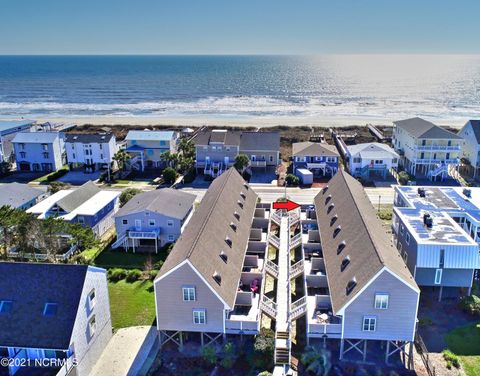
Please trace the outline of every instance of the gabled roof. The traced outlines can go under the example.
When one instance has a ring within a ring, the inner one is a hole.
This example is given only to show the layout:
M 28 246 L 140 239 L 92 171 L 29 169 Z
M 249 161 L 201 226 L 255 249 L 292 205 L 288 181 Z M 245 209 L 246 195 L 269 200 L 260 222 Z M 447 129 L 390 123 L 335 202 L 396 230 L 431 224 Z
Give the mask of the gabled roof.
M 395 125 L 403 129 L 414 137 L 422 139 L 461 139 L 461 137 L 449 131 L 430 122 L 418 117 L 393 122 Z
M 44 194 L 42 190 L 35 188 L 31 187 L 27 184 L 22 184 L 14 182 L 14 183 L 5 184 L 0 186 L 0 207 L 6 205 L 10 206 L 13 208 L 18 208 Z
M 81 143 L 85 144 L 98 143 L 98 144 L 109 143 L 112 138 L 114 138 L 113 133 L 103 133 L 91 134 L 71 133 L 66 133 L 65 143 Z
M 333 310 L 337 312 L 353 299 L 372 279 L 380 271 L 385 267 L 415 289 L 418 288 L 410 272 L 376 216 L 375 211 L 361 184 L 347 173 L 341 169 L 330 181 L 327 188 L 322 190 L 315 198 L 315 205 L 321 240 L 322 250 L 325 263 Z M 356 280 L 356 286 L 348 293 L 347 286 L 352 280 Z M 342 262 L 349 255 L 350 263 L 341 271 Z M 339 245 L 344 242 L 345 246 L 338 254 Z M 332 224 L 332 218 L 336 216 L 336 220 Z M 337 236 L 333 234 L 338 231 Z
M 241 138 L 241 131 L 223 130 L 216 130 L 204 129 L 196 134 L 192 140 L 195 145 L 208 145 L 212 143 L 219 143 L 224 145 L 235 146 L 239 146 Z
M 242 132 L 241 135 L 240 146 L 240 150 L 247 151 L 279 151 L 280 145 L 280 132 Z
M 95 185 L 92 181 L 88 181 L 80 187 L 74 190 L 64 197 L 59 200 L 56 204 L 66 212 L 68 213 L 74 210 L 101 191 L 101 189 Z
M 233 309 L 241 275 L 257 199 L 257 195 L 245 182 L 241 176 L 233 167 L 213 181 L 197 209 L 163 265 L 158 275 L 157 280 L 187 259 L 210 286 L 224 301 L 228 305 Z M 221 284 L 217 283 L 213 277 L 216 272 L 221 278 Z M 220 256 L 222 251 L 229 257 L 226 263 Z M 233 222 L 236 226 L 236 231 L 229 226 Z M 235 217 L 235 211 L 240 215 L 239 221 Z M 231 247 L 227 243 L 227 237 L 231 242 Z M 245 200 L 241 195 L 245 194 Z M 243 209 L 238 203 L 242 203 Z
M 4 276 L 0 281 L 0 300 L 12 301 L 11 311 L 7 314 L 0 314 L 0 346 L 65 350 L 69 347 L 73 329 L 87 272 L 89 266 L 83 265 L 0 262 L 0 275 Z M 47 302 L 56 303 L 58 307 L 56 315 L 51 317 L 43 315 L 44 307 Z
M 129 201 L 117 212 L 115 216 L 119 217 L 148 210 L 154 212 L 161 214 L 165 216 L 179 219 L 183 219 L 188 214 L 192 207 L 196 197 L 197 196 L 174 189 L 168 188 L 140 193 L 136 195 Z
M 470 124 L 474 133 L 475 138 L 478 144 L 479 143 L 480 145 L 480 120 L 469 120 L 464 126 L 462 129 L 462 130 Z
M 27 126 L 31 126 L 36 121 L 34 120 L 18 120 L 16 121 L 0 121 L 0 132 L 3 132 L 20 128 Z
M 45 144 L 54 143 L 60 136 L 60 132 L 20 132 L 15 135 L 12 141 L 14 143 L 47 143 Z
M 309 156 L 329 156 L 338 157 L 339 154 L 335 146 L 324 143 L 304 142 L 297 143 L 292 143 L 292 155 L 300 157 Z
M 386 154 L 390 154 L 391 157 L 395 158 L 399 158 L 399 155 L 394 151 L 395 150 L 386 144 L 373 142 L 371 143 L 365 143 L 347 146 L 349 153 L 353 156 L 360 153 L 363 158 L 369 158 L 370 156 L 375 157 L 379 157 Z
M 175 132 L 173 131 L 158 131 L 142 130 L 144 131 L 138 130 L 132 130 L 127 133 L 126 140 L 149 141 L 169 141 L 173 139 Z

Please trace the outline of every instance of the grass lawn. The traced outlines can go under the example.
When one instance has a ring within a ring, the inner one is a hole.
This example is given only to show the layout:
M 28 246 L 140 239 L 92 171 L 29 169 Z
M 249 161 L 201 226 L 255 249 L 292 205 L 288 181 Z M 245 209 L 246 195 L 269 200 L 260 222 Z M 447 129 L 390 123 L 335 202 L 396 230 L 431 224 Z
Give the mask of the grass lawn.
M 97 266 L 105 268 L 126 268 L 131 269 L 136 268 L 142 270 L 150 254 L 153 263 L 160 261 L 164 261 L 167 256 L 167 252 L 164 250 L 160 250 L 158 254 L 136 253 L 131 252 L 133 251 L 125 252 L 122 248 L 117 250 L 106 250 L 101 253 L 95 258 L 94 263 Z
M 112 323 L 114 330 L 125 327 L 143 325 L 153 325 L 155 318 L 155 306 L 153 288 L 153 283 L 150 281 L 139 281 L 132 283 L 128 283 L 124 280 L 114 283 L 109 282 L 109 291 Z
M 448 333 L 445 339 L 450 350 L 461 358 L 461 361 L 467 375 L 470 376 L 480 375 L 480 322 L 455 329 Z

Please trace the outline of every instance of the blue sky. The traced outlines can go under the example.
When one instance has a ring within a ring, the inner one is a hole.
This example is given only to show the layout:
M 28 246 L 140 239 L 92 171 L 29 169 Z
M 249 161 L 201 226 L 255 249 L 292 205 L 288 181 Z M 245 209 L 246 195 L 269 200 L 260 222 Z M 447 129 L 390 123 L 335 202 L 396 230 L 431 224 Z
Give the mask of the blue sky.
M 55 0 L 13 0 L 0 2 L 0 54 L 311 54 L 334 53 L 480 53 L 479 0 L 246 0 Z

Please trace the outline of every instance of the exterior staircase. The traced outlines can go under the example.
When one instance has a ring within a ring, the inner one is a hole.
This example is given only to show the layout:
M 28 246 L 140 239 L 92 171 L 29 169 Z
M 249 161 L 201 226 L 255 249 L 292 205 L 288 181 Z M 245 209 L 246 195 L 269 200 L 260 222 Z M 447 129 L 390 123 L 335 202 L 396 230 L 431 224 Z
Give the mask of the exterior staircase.
M 114 242 L 111 247 L 113 249 L 115 249 L 119 247 L 124 245 L 124 244 L 127 239 L 127 238 L 126 234 L 124 234 Z
M 444 175 L 448 175 L 448 166 L 445 164 L 440 164 L 442 165 L 438 165 L 435 169 L 428 172 L 428 177 L 431 178 L 439 176 L 437 175 L 442 175 L 442 180 L 444 176 Z
M 294 321 L 306 314 L 307 310 L 307 299 L 305 295 L 304 297 L 300 298 L 291 304 L 290 313 L 290 320 Z
M 290 337 L 288 332 L 278 332 L 277 330 L 275 338 L 275 353 L 274 351 L 275 364 L 290 364 Z
M 290 267 L 290 279 L 292 279 L 296 278 L 302 274 L 303 274 L 304 270 L 304 259 L 300 260 L 296 263 Z

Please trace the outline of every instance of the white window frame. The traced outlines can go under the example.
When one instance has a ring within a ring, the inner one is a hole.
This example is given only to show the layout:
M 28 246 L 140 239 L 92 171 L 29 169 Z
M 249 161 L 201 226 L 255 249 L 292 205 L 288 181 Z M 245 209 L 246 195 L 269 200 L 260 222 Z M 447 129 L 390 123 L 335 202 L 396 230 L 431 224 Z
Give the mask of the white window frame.
M 408 246 L 410 243 L 410 235 L 408 231 L 405 236 L 405 241 Z
M 173 234 L 169 234 L 167 238 L 169 242 L 170 241 L 174 241 L 175 240 L 175 236 Z
M 437 285 L 441 284 L 442 279 L 443 269 L 436 269 L 435 274 L 434 283 Z
M 362 331 L 367 332 L 374 332 L 376 331 L 376 327 L 377 319 L 375 316 L 364 316 L 362 322 Z M 372 322 L 373 324 L 373 330 L 372 327 Z
M 95 288 L 93 288 L 88 295 L 88 300 L 90 309 L 93 309 L 95 307 L 96 303 L 96 293 Z
M 90 338 L 92 338 L 94 335 L 96 331 L 96 317 L 95 315 L 91 315 L 93 316 L 89 319 L 88 324 Z
M 183 286 L 182 289 L 182 295 L 183 301 L 195 301 L 196 299 L 196 290 L 194 286 Z
M 149 227 L 154 227 L 156 226 L 156 222 L 155 219 L 149 219 Z
M 389 305 L 389 294 L 385 293 L 376 293 L 375 296 L 375 309 L 378 309 L 383 310 L 388 309 Z
M 204 309 L 194 309 L 193 312 L 193 323 L 197 325 L 201 325 L 206 324 L 206 310 Z

